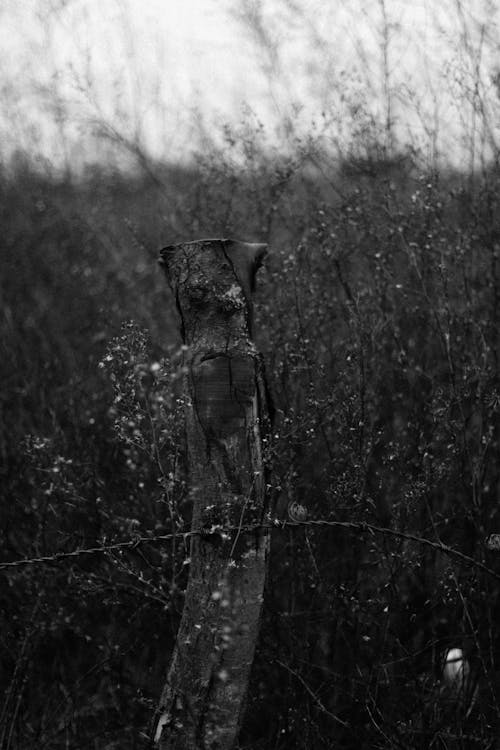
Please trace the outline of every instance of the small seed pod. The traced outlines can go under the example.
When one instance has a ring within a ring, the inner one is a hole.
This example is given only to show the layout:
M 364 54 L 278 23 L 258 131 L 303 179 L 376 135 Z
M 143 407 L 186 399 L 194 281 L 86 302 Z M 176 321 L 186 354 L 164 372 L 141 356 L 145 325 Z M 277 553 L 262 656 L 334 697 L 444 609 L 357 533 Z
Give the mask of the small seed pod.
M 307 520 L 308 515 L 307 508 L 303 505 L 296 501 L 292 501 L 288 503 L 287 509 L 288 515 L 290 520 L 294 522 L 303 522 Z

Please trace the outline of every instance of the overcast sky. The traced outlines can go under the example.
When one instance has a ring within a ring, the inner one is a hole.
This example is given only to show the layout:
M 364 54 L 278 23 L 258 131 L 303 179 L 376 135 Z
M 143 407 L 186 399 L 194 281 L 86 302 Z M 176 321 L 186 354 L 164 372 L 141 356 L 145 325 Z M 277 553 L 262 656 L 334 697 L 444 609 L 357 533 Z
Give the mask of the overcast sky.
M 498 3 L 485 0 L 415 0 L 209 0 L 2 0 L 0 15 L 2 66 L 0 80 L 3 101 L 2 150 L 4 154 L 15 148 L 36 151 L 56 163 L 64 158 L 77 162 L 103 157 L 102 132 L 115 142 L 138 143 L 152 155 L 175 161 L 190 153 L 204 135 L 217 137 L 223 123 L 238 123 L 249 110 L 265 125 L 269 142 L 285 149 L 287 139 L 325 127 L 348 138 L 364 118 L 353 112 L 358 101 L 381 123 L 387 115 L 387 95 L 389 91 L 395 133 L 401 142 L 412 139 L 425 148 L 437 147 L 443 156 L 459 162 L 477 123 L 463 93 L 467 91 L 488 107 L 498 99 L 492 76 L 500 56 L 497 34 Z M 488 112 L 490 138 L 499 134 L 495 117 Z M 481 87 L 474 84 L 475 73 L 480 73 Z M 384 29 L 387 55 L 384 69 Z

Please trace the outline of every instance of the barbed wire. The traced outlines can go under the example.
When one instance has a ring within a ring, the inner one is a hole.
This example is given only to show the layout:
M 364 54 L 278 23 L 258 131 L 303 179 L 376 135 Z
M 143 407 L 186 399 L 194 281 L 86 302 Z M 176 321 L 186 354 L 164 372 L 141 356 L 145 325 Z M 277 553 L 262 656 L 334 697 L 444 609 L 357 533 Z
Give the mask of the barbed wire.
M 298 521 L 272 519 L 266 523 L 222 527 L 218 525 L 207 529 L 183 531 L 166 534 L 139 536 L 107 544 L 103 542 L 100 546 L 84 547 L 69 551 L 62 551 L 49 554 L 0 562 L 0 571 L 40 564 L 49 564 L 83 556 L 103 554 L 135 548 L 145 544 L 153 544 L 181 539 L 185 541 L 193 536 L 200 536 L 205 538 L 230 532 L 248 533 L 258 531 L 267 531 L 290 528 L 341 528 L 365 534 L 389 536 L 423 545 L 460 560 L 468 566 L 477 568 L 500 581 L 500 574 L 482 562 L 440 541 L 433 540 L 410 533 L 375 525 L 361 521 L 344 521 L 321 519 L 313 519 Z

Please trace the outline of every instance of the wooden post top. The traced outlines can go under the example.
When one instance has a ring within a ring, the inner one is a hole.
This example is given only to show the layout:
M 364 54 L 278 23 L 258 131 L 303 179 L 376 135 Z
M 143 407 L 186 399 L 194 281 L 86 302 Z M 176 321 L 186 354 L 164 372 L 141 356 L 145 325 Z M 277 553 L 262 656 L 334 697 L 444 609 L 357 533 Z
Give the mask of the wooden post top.
M 267 243 L 250 243 L 224 238 L 207 238 L 167 246 L 160 251 L 160 264 L 165 266 L 167 273 L 172 264 L 178 259 L 179 255 L 190 255 L 194 253 L 203 253 L 205 247 L 220 255 L 221 260 L 225 259 L 229 262 L 236 277 L 241 286 L 247 301 L 249 304 L 255 285 L 255 277 L 258 270 L 261 266 L 267 253 Z

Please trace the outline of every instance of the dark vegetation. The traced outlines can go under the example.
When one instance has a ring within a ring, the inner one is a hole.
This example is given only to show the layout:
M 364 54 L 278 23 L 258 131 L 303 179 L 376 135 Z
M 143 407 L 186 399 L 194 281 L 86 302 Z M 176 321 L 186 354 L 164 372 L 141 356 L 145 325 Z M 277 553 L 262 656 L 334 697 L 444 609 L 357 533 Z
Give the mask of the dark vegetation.
M 270 242 L 268 268 L 260 272 L 255 307 L 255 337 L 264 355 L 278 417 L 266 451 L 272 479 L 273 514 L 284 520 L 291 500 L 306 507 L 310 520 L 363 522 L 361 531 L 336 525 L 276 528 L 261 638 L 254 669 L 241 747 L 265 749 L 494 747 L 499 729 L 499 556 L 484 541 L 499 530 L 500 454 L 500 173 L 493 168 L 468 178 L 452 173 L 422 172 L 411 157 L 373 160 L 358 156 L 339 164 L 302 146 L 287 160 L 263 156 L 252 137 L 230 136 L 224 153 L 210 153 L 191 168 L 157 166 L 144 178 L 92 169 L 80 179 L 44 179 L 26 164 L 1 176 L 1 519 L 0 562 L 8 562 L 130 541 L 130 546 L 1 569 L 0 676 L 3 699 L 0 715 L 0 746 L 6 750 L 146 748 L 180 614 L 188 560 L 189 497 L 184 466 L 180 341 L 175 308 L 156 260 L 160 246 L 207 235 Z M 441 668 L 447 647 L 464 648 L 479 685 L 474 704 L 462 708 L 441 683 Z M 470 557 L 470 562 L 437 549 L 441 542 Z

